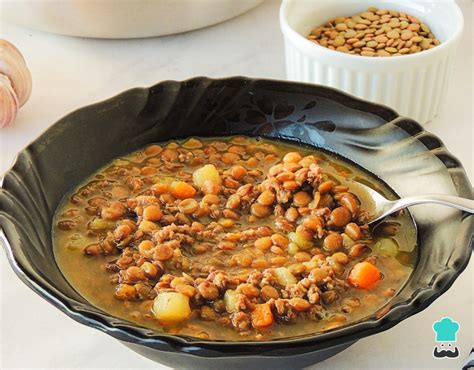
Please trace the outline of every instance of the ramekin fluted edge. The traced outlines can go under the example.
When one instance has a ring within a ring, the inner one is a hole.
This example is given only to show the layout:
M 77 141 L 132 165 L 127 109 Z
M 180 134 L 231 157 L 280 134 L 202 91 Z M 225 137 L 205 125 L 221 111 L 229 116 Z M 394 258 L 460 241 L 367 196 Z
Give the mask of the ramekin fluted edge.
M 283 0 L 280 10 L 280 25 L 284 37 L 287 79 L 292 80 L 320 84 L 337 88 L 364 99 L 390 106 L 401 114 L 414 119 L 424 124 L 432 120 L 439 112 L 446 94 L 450 78 L 456 48 L 460 40 L 464 23 L 461 11 L 453 0 L 424 1 L 420 0 L 391 1 L 377 0 L 368 1 L 340 0 Z M 370 6 L 406 12 L 420 18 L 430 26 L 433 32 L 441 41 L 440 45 L 432 49 L 415 54 L 393 57 L 367 57 L 342 53 L 315 44 L 306 38 L 311 29 L 337 16 L 357 14 Z

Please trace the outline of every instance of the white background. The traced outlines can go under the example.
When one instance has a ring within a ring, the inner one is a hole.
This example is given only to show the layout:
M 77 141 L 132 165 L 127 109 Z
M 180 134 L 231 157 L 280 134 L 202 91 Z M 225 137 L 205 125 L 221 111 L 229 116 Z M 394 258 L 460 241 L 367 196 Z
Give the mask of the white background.
M 64 37 L 19 28 L 2 22 L 0 5 L 0 37 L 10 40 L 22 51 L 33 74 L 34 84 L 32 98 L 21 110 L 17 119 L 10 127 L 0 130 L 0 174 L 8 169 L 15 154 L 57 120 L 74 109 L 109 97 L 131 87 L 150 85 L 165 79 L 183 79 L 200 75 L 215 77 L 240 75 L 285 79 L 282 38 L 278 26 L 278 1 L 267 1 L 261 6 L 231 21 L 212 27 L 180 35 L 140 40 L 96 40 Z M 164 368 L 130 351 L 111 337 L 77 323 L 36 295 L 18 280 L 8 265 L 4 253 L 0 253 L 0 368 Z M 473 333 L 473 261 L 449 290 L 425 310 L 383 333 L 361 340 L 347 350 L 319 365 L 317 369 L 334 368 L 343 369 L 362 368 L 366 369 L 389 368 L 460 368 L 474 342 Z M 472 22 L 474 18 L 472 1 L 460 0 L 466 22 L 464 38 L 456 59 L 454 75 L 450 85 L 448 95 L 439 118 L 427 125 L 428 130 L 440 136 L 450 151 L 462 161 L 471 180 L 473 176 L 472 56 L 473 52 Z M 446 315 L 451 316 L 462 325 L 457 340 L 462 354 L 458 360 L 433 360 L 434 335 L 431 324 Z

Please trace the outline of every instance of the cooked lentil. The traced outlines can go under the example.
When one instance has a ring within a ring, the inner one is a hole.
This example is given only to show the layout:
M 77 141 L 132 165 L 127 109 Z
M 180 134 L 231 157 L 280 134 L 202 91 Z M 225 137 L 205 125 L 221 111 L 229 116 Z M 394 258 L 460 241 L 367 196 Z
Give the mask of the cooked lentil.
M 321 332 L 371 316 L 395 295 L 410 275 L 415 257 L 416 232 L 407 215 L 400 215 L 371 233 L 366 224 L 371 203 L 367 195 L 358 190 L 356 180 L 384 189 L 355 167 L 320 151 L 281 142 L 253 138 L 233 137 L 222 139 L 197 139 L 152 145 L 114 161 L 65 198 L 57 211 L 53 230 L 57 260 L 64 274 L 86 299 L 114 315 L 159 331 L 208 339 L 245 340 L 265 340 Z

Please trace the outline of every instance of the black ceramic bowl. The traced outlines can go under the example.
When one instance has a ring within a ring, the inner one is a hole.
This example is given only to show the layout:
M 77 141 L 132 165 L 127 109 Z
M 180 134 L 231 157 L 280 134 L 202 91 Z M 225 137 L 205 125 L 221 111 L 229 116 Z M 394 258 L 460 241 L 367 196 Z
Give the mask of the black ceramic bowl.
M 149 88 L 132 89 L 106 101 L 77 110 L 59 121 L 19 154 L 13 167 L 5 175 L 0 193 L 0 216 L 1 236 L 11 265 L 19 277 L 32 289 L 72 318 L 84 324 L 108 333 L 136 351 L 154 360 L 174 367 L 199 368 L 298 368 L 318 362 L 344 349 L 359 339 L 385 330 L 425 308 L 449 288 L 468 263 L 473 243 L 474 217 L 442 207 L 426 205 L 412 208 L 418 228 L 419 257 L 417 265 L 407 284 L 385 309 L 364 321 L 319 335 L 264 342 L 221 342 L 173 336 L 152 331 L 111 316 L 85 301 L 67 282 L 56 264 L 52 249 L 51 230 L 53 214 L 62 196 L 89 175 L 114 158 L 142 147 L 148 143 L 192 136 L 212 136 L 242 134 L 286 139 L 323 148 L 352 160 L 385 181 L 401 196 L 419 193 L 447 193 L 472 198 L 472 188 L 460 163 L 444 147 L 438 138 L 422 129 L 416 122 L 398 116 L 392 109 L 363 101 L 326 87 L 287 82 L 238 78 L 215 80 L 204 78 L 197 78 L 181 82 L 166 81 Z

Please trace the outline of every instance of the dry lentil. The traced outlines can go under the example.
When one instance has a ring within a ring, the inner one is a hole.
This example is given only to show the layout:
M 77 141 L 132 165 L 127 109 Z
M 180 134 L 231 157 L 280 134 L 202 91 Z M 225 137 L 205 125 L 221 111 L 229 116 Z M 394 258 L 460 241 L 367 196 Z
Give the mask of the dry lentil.
M 413 16 L 388 10 L 379 10 L 375 12 L 368 10 L 353 16 L 341 16 L 327 22 L 323 25 L 314 28 L 308 36 L 309 40 L 321 46 L 341 52 L 369 57 L 383 57 L 396 56 L 417 53 L 439 45 L 440 41 L 433 35 L 429 26 Z M 398 40 L 409 41 L 414 43 L 416 47 L 409 46 L 405 48 L 393 42 Z M 364 47 L 372 48 L 370 50 Z M 376 9 L 372 7 L 368 9 Z

